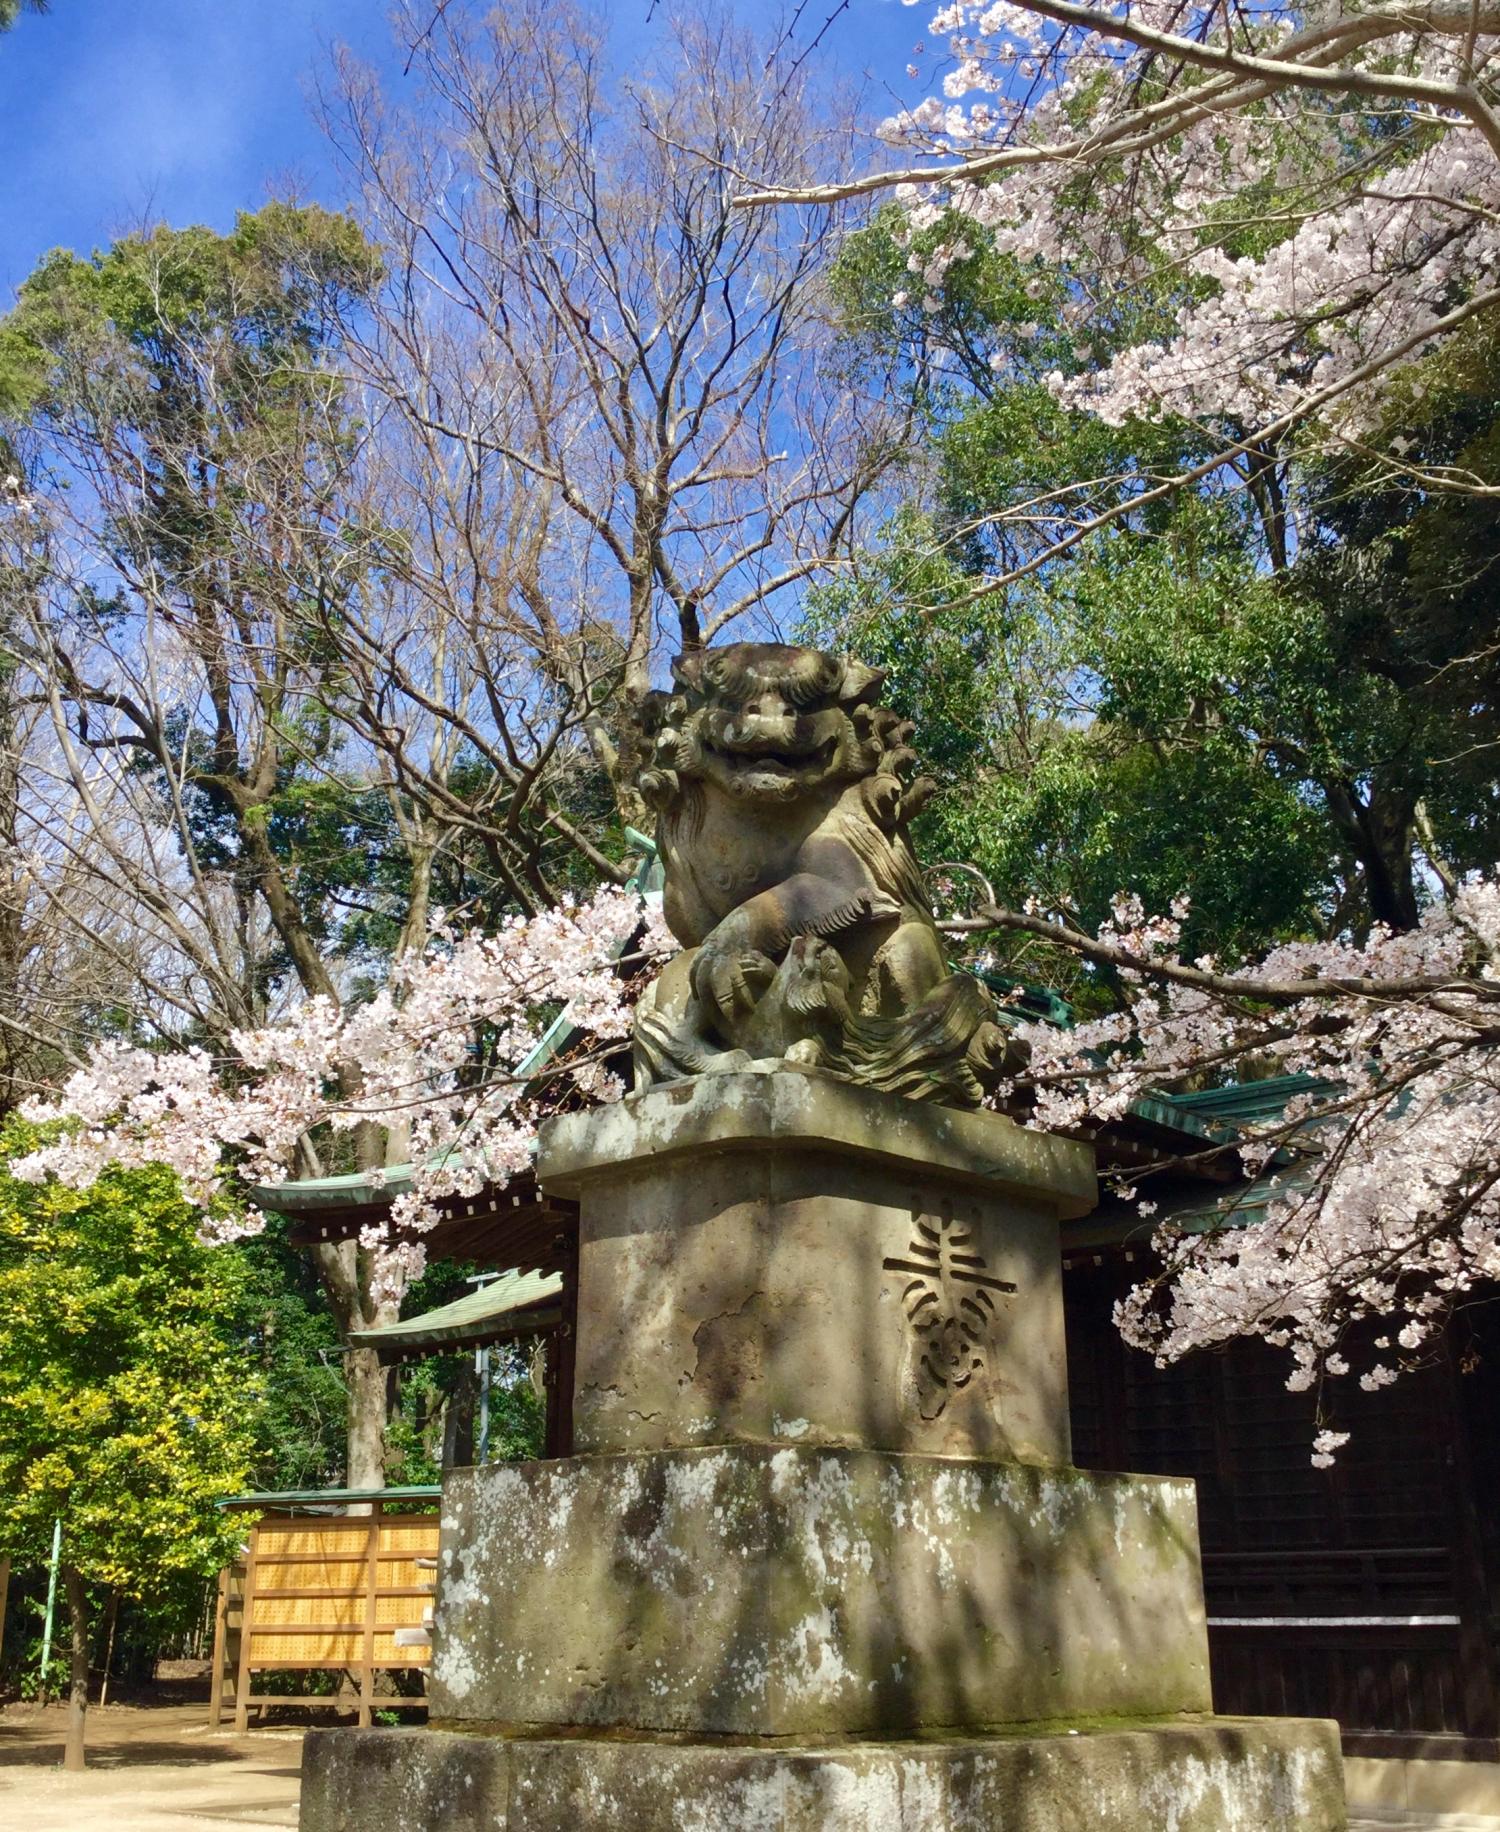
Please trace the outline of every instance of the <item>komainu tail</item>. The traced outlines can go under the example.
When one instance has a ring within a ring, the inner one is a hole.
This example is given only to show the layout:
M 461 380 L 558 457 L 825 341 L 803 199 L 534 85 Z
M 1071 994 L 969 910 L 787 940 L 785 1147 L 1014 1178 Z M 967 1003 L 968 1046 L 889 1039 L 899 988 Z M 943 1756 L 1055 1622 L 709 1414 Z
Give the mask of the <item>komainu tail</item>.
M 909 1098 L 931 1100 L 959 1106 L 976 1106 L 1006 1071 L 1013 1050 L 1005 1031 L 994 1021 L 993 1008 L 983 987 L 967 974 L 957 973 L 939 983 L 912 1012 L 893 1018 L 862 1017 L 852 1020 L 838 1059 L 829 1061 L 826 1066 L 860 1084 Z

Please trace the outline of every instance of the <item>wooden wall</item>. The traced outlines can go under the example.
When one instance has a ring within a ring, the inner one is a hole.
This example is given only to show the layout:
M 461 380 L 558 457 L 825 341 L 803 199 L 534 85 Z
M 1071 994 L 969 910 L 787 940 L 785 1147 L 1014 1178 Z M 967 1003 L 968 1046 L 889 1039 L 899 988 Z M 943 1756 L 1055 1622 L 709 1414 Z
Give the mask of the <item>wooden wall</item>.
M 1476 1309 L 1435 1362 L 1374 1395 L 1341 1383 L 1335 1423 L 1352 1434 L 1331 1471 L 1310 1466 L 1314 1396 L 1286 1391 L 1287 1358 L 1260 1343 L 1242 1343 L 1163 1370 L 1123 1344 L 1110 1318 L 1114 1301 L 1147 1268 L 1144 1259 L 1107 1249 L 1064 1254 L 1074 1455 L 1079 1466 L 1194 1476 L 1197 1482 L 1216 1707 L 1223 1712 L 1335 1716 L 1344 1727 L 1347 1745 L 1371 1753 L 1436 1753 L 1440 1743 L 1491 1756 L 1500 1730 L 1500 1661 L 1497 1657 L 1494 1466 L 1500 1305 Z

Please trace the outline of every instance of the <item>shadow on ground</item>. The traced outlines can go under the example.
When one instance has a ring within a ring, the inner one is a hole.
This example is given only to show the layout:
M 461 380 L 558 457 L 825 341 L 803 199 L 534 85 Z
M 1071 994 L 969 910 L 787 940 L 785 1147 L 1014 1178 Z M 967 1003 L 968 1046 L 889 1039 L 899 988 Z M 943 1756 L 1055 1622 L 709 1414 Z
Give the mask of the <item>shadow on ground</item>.
M 65 1707 L 12 1706 L 0 1713 L 0 1826 L 7 1832 L 171 1832 L 187 1823 L 212 1823 L 224 1832 L 264 1832 L 264 1828 L 296 1828 L 302 1726 L 235 1736 L 231 1727 L 208 1730 L 206 1700 L 113 1706 L 89 1711 L 87 1768 L 80 1775 L 60 1769 L 66 1716 Z

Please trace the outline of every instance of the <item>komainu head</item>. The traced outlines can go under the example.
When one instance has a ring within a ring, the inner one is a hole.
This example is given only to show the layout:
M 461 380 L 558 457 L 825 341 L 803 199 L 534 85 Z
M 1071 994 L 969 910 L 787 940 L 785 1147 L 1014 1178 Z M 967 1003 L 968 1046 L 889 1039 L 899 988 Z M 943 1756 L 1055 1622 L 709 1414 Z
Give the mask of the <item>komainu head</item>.
M 742 643 L 677 657 L 673 665 L 673 692 L 651 696 L 646 720 L 653 739 L 650 767 L 642 773 L 641 788 L 647 803 L 665 811 L 697 785 L 750 801 L 791 802 L 870 778 L 872 814 L 879 809 L 884 826 L 909 817 L 932 791 L 927 783 L 903 786 L 902 774 L 916 759 L 908 743 L 913 728 L 877 702 L 886 674 L 855 660 L 784 644 Z

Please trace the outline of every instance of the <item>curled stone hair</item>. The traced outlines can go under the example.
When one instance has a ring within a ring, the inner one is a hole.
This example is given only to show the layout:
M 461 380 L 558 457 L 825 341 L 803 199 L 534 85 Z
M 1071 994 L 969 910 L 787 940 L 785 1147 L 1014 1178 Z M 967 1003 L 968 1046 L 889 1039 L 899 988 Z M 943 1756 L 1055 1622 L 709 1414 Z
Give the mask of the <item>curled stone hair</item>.
M 761 693 L 773 690 L 798 710 L 819 702 L 832 701 L 848 709 L 875 700 L 885 680 L 885 671 L 827 653 L 789 645 L 745 643 L 679 656 L 673 662 L 673 680 L 689 698 L 716 699 L 728 705 L 741 705 Z
M 644 729 L 652 741 L 649 764 L 639 779 L 644 800 L 657 811 L 666 811 L 688 793 L 702 766 L 701 716 L 715 709 L 735 710 L 771 691 L 799 713 L 821 707 L 838 708 L 850 718 L 865 781 L 864 799 L 873 820 L 889 834 L 911 819 L 937 789 L 931 778 L 903 779 L 917 758 L 909 743 L 914 727 L 878 702 L 887 671 L 848 658 L 788 644 L 745 643 L 679 655 L 672 663 L 673 691 L 649 696 L 644 709 Z

